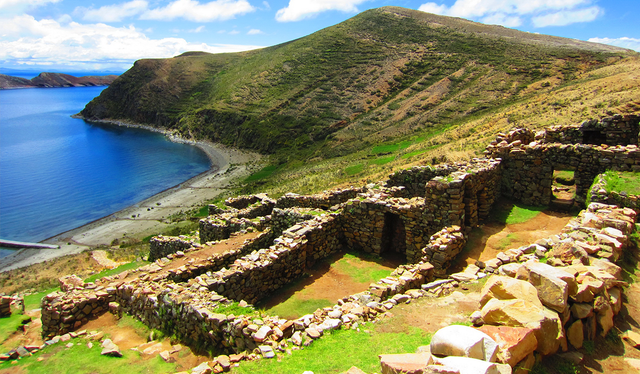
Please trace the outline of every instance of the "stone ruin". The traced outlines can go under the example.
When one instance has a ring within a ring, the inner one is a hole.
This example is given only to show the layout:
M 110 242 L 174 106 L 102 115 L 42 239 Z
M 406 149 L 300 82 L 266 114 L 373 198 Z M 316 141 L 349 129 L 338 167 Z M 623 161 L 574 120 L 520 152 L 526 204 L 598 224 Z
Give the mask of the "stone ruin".
M 519 277 L 538 287 L 529 263 L 543 261 L 559 267 L 575 266 L 569 270 L 576 282 L 560 277 L 566 284 L 562 305 L 552 309 L 543 299 L 544 310 L 555 314 L 558 340 L 578 321 L 569 311 L 577 303 L 594 302 L 591 315 L 579 318 L 591 338 L 597 329 L 607 330 L 598 314 L 603 310 L 617 311 L 612 301 L 622 285 L 615 270 L 611 280 L 591 287 L 591 278 L 602 279 L 604 273 L 610 273 L 635 228 L 635 211 L 623 208 L 631 199 L 617 199 L 621 208 L 593 205 L 579 215 L 579 223 L 570 223 L 561 236 L 502 253 L 494 260 L 469 266 L 464 272 L 446 276 L 448 266 L 465 245 L 469 231 L 487 216 L 497 197 L 502 196 L 531 205 L 548 204 L 551 198 L 551 181 L 554 170 L 574 169 L 578 197 L 584 202 L 594 177 L 605 170 L 640 170 L 640 150 L 636 144 L 611 144 L 617 141 L 637 141 L 639 116 L 615 116 L 601 121 L 589 121 L 576 128 L 553 129 L 537 133 L 521 128 L 499 136 L 486 148 L 486 158 L 474 158 L 468 162 L 416 167 L 395 172 L 385 182 L 364 187 L 333 190 L 314 195 L 287 194 L 275 200 L 263 194 L 227 199 L 226 207 L 210 206 L 210 216 L 200 221 L 199 235 L 195 237 L 156 237 L 151 240 L 149 260 L 156 261 L 147 266 L 47 295 L 42 302 L 43 337 L 52 338 L 78 329 L 89 320 L 109 310 L 128 313 L 148 325 L 174 335 L 197 351 L 239 355 L 243 358 L 272 357 L 289 344 L 300 346 L 320 337 L 325 330 L 357 327 L 359 323 L 375 319 L 397 304 L 430 294 L 444 294 L 457 282 L 474 280 L 492 273 Z M 407 260 L 388 277 L 370 285 L 369 290 L 343 298 L 334 306 L 294 320 L 286 320 L 273 316 L 258 319 L 249 312 L 239 316 L 223 312 L 232 302 L 254 303 L 301 276 L 309 266 L 333 253 L 347 249 L 383 255 L 392 252 Z M 170 269 L 171 262 L 238 233 L 256 230 L 259 234 L 237 249 L 217 254 Z M 575 299 L 577 290 L 593 293 L 593 300 Z M 536 350 L 544 355 L 558 351 L 547 347 Z M 599 139 L 609 142 L 598 145 L 585 143 L 585 139 L 594 142 Z M 580 144 L 565 143 L 582 139 Z

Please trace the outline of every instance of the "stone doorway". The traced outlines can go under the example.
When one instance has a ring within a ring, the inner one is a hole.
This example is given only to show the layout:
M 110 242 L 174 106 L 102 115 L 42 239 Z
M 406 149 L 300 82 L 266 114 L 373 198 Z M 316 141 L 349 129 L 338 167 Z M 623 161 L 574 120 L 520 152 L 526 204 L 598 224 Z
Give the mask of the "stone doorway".
M 570 211 L 573 207 L 575 203 L 576 193 L 576 178 L 574 170 L 554 170 L 552 184 L 552 197 L 550 207 L 552 209 L 562 211 Z
M 380 256 L 395 256 L 400 255 L 405 256 L 406 250 L 406 234 L 404 222 L 398 214 L 390 213 L 384 213 L 384 224 L 382 232 L 381 245 L 381 249 Z

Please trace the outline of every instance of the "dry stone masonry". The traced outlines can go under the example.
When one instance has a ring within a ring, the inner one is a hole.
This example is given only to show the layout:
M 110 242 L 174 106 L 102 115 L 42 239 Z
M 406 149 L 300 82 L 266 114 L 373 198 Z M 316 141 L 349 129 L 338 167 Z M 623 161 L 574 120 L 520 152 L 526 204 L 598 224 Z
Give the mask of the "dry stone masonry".
M 568 224 L 562 234 L 501 253 L 494 259 L 468 266 L 465 271 L 446 277 L 446 270 L 465 245 L 468 232 L 488 215 L 493 203 L 501 195 L 529 204 L 549 203 L 553 170 L 575 169 L 578 195 L 585 196 L 595 175 L 606 170 L 640 170 L 640 150 L 636 144 L 614 144 L 615 142 L 637 142 L 638 116 L 617 116 L 574 128 L 535 133 L 522 128 L 501 135 L 486 149 L 487 158 L 476 158 L 466 162 L 412 168 L 395 172 L 387 181 L 360 188 L 341 189 L 310 196 L 289 194 L 275 200 L 263 194 L 226 199 L 226 207 L 210 206 L 210 216 L 200 221 L 199 237 L 155 237 L 151 242 L 150 265 L 91 283 L 71 278 L 62 279 L 61 290 L 45 297 L 42 302 L 43 336 L 49 338 L 72 331 L 106 311 L 131 314 L 151 327 L 174 335 L 198 351 L 237 355 L 242 358 L 273 357 L 290 345 L 303 346 L 322 336 L 323 331 L 340 328 L 356 328 L 360 322 L 376 319 L 397 305 L 425 295 L 446 293 L 455 284 L 491 275 L 487 295 L 473 319 L 477 324 L 498 325 L 497 330 L 484 326 L 487 335 L 524 334 L 533 347 L 517 354 L 501 347 L 496 359 L 512 366 L 529 364 L 534 351 L 544 356 L 610 330 L 613 317 L 619 310 L 623 283 L 620 279 L 620 268 L 613 264 L 620 258 L 635 227 L 636 214 L 632 209 L 594 203 Z M 370 285 L 368 290 L 343 298 L 336 305 L 295 320 L 256 316 L 250 305 L 301 276 L 313 263 L 346 249 L 383 255 L 393 251 L 407 260 L 389 276 Z M 258 233 L 236 249 L 202 258 L 165 270 L 166 266 L 223 239 L 253 230 Z M 227 312 L 229 305 L 246 307 L 246 314 L 237 315 Z M 636 200 L 624 197 L 614 201 L 633 208 Z M 226 364 L 229 357 L 221 355 L 212 366 Z M 567 144 L 580 136 L 584 144 Z M 591 145 L 598 139 L 604 140 L 601 145 Z M 436 275 L 446 279 L 433 280 Z

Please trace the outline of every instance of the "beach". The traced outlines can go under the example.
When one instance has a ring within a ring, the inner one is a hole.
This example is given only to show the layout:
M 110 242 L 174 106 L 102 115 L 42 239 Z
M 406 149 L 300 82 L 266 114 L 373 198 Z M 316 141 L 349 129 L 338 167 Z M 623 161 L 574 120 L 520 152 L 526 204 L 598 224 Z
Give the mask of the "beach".
M 205 202 L 213 199 L 230 186 L 230 184 L 246 176 L 261 167 L 261 156 L 256 153 L 242 151 L 206 141 L 191 141 L 182 139 L 170 133 L 151 127 L 113 121 L 102 121 L 113 125 L 144 128 L 153 131 L 165 133 L 170 140 L 192 144 L 203 150 L 211 160 L 211 169 L 180 184 L 124 209 L 92 222 L 42 241 L 42 243 L 60 245 L 60 249 L 21 249 L 10 255 L 0 259 L 0 271 L 6 271 L 27 266 L 62 256 L 79 253 L 103 245 L 109 245 L 116 239 L 121 240 L 126 237 L 139 238 L 159 233 L 170 225 L 164 220 L 171 215 L 201 207 Z

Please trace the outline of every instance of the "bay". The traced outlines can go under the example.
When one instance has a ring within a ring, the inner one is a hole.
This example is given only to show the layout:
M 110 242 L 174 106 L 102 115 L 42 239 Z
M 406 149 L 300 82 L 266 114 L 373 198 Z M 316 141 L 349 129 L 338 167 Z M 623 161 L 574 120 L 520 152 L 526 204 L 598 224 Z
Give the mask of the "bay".
M 81 110 L 91 99 L 100 94 L 104 87 L 77 87 L 73 88 L 36 88 L 13 90 L 0 90 L 0 238 L 13 240 L 37 242 L 111 214 L 132 205 L 208 170 L 211 163 L 203 150 L 191 145 L 171 142 L 164 135 L 146 130 L 94 124 L 69 117 Z

